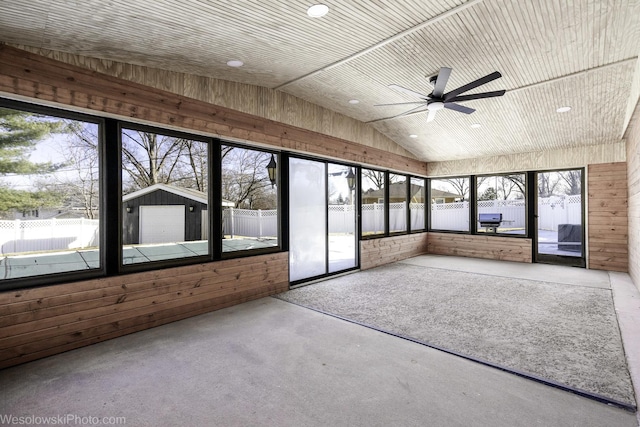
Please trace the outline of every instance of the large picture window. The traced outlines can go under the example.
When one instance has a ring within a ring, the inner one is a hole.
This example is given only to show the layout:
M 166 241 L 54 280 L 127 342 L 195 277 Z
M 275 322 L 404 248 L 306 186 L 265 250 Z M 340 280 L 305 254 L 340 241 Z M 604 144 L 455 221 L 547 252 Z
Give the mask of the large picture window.
M 207 143 L 177 135 L 161 134 L 147 130 L 126 128 L 121 131 L 122 143 L 122 218 L 123 265 L 205 255 L 209 254 L 208 235 L 208 182 Z
M 526 185 L 524 173 L 483 176 L 477 177 L 477 206 L 478 222 L 477 229 L 478 233 L 502 233 L 520 235 L 526 234 Z
M 469 177 L 453 177 L 449 178 L 434 179 L 430 180 L 431 202 L 430 200 L 431 212 L 430 218 L 431 224 L 431 229 L 436 230 L 459 231 L 469 231 Z
M 275 156 L 267 152 L 233 146 L 223 145 L 221 149 L 222 165 L 222 231 L 223 235 L 222 248 L 223 252 L 227 252 L 278 247 L 278 205 L 277 190 L 274 184 L 270 181 L 268 167 L 277 167 L 277 163 Z
M 101 268 L 100 213 L 100 186 L 99 123 L 58 117 L 6 108 L 0 108 L 0 249 L 1 279 L 13 279 L 67 272 L 92 270 Z

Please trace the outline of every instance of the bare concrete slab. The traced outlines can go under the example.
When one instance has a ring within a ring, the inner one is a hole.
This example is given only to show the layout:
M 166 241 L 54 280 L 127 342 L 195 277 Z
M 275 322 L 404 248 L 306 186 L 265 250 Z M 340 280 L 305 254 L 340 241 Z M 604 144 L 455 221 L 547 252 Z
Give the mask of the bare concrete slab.
M 637 401 L 640 401 L 640 293 L 627 273 L 613 272 L 609 272 L 615 308 L 619 324 L 626 357 Z M 640 425 L 640 413 L 638 415 L 639 427 Z
M 0 371 L 0 415 L 37 416 L 75 415 L 86 417 L 126 417 L 126 425 L 139 426 L 426 426 L 635 426 L 634 414 L 369 329 L 271 298 L 260 300 L 119 338 L 20 366 Z

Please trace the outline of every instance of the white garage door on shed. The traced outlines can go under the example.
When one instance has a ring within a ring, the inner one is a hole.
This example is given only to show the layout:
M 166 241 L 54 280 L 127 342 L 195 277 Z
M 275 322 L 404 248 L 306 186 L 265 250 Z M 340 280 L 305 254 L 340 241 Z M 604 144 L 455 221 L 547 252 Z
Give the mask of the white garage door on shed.
M 185 205 L 146 206 L 142 205 L 139 209 L 139 218 L 140 244 L 183 242 L 185 238 Z

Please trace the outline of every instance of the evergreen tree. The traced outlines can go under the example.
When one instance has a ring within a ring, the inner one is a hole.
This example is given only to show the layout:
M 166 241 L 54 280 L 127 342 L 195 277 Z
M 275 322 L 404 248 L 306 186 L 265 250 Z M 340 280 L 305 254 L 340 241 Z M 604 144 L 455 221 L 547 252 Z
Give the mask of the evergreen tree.
M 66 127 L 64 122 L 51 119 L 26 112 L 4 108 L 0 108 L 0 174 L 30 174 L 51 172 L 60 166 L 49 163 L 33 163 L 28 159 L 37 142 L 54 133 L 64 132 Z
M 6 108 L 0 108 L 0 175 L 17 175 L 40 174 L 52 172 L 62 166 L 53 164 L 49 162 L 43 163 L 36 163 L 29 160 L 30 154 L 38 142 L 54 133 L 66 132 L 67 128 L 65 123 L 60 120 L 55 120 L 48 117 Z M 6 212 L 12 210 L 24 211 L 46 206 L 51 206 L 60 202 L 59 196 L 50 192 L 35 192 L 13 189 L 0 186 L 0 212 Z

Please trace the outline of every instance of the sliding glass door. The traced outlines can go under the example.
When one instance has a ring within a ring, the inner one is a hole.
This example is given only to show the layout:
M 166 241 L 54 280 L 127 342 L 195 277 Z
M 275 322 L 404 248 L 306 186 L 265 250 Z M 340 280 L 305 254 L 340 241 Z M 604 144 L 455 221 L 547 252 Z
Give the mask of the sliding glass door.
M 354 200 L 355 196 L 355 173 L 349 166 L 291 157 L 289 161 L 289 257 L 290 281 L 294 284 L 357 267 L 357 217 Z

